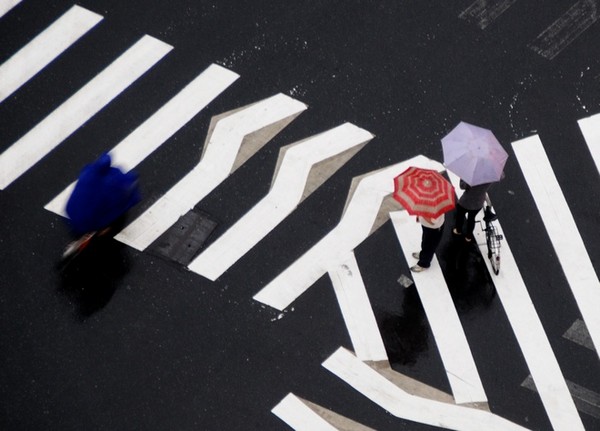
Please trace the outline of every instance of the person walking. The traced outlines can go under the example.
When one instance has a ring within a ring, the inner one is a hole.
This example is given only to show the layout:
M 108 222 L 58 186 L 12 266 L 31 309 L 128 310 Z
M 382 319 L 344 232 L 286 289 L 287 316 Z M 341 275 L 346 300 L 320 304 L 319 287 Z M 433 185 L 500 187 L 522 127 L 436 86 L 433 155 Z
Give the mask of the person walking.
M 413 272 L 421 272 L 430 267 L 433 257 L 442 237 L 445 218 L 444 214 L 442 214 L 436 218 L 426 217 L 421 215 L 417 216 L 417 220 L 422 226 L 422 232 L 421 248 L 420 252 L 413 252 L 412 254 L 413 258 L 418 259 L 418 263 L 409 269 Z
M 461 197 L 458 201 L 456 207 L 456 212 L 455 225 L 452 232 L 455 236 L 464 236 L 465 241 L 470 242 L 473 240 L 473 234 L 476 216 L 482 208 L 486 198 L 488 190 L 493 183 L 486 183 L 474 186 L 471 186 L 461 179 L 459 185 L 461 189 L 465 190 Z M 465 215 L 467 217 L 465 227 Z

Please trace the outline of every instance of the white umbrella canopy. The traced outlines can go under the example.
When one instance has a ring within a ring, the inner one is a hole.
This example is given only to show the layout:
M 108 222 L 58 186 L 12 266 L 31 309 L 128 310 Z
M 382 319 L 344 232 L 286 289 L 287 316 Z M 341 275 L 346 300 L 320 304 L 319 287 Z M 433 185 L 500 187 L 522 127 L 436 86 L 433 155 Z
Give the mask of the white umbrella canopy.
M 471 186 L 499 181 L 502 177 L 504 168 L 508 155 L 493 133 L 487 129 L 464 122 L 461 122 L 441 140 L 442 144 L 444 163 L 447 169 L 453 172 Z

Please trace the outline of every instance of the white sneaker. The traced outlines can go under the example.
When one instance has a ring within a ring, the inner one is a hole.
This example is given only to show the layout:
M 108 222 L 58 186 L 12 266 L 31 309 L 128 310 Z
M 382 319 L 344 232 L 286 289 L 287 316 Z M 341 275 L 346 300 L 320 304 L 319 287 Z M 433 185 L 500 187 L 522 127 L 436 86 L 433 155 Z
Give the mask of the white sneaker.
M 421 272 L 427 269 L 427 268 L 419 266 L 420 265 L 415 265 L 409 268 L 413 272 Z
M 419 258 L 420 260 L 420 252 L 413 252 L 412 255 L 412 257 L 418 260 Z

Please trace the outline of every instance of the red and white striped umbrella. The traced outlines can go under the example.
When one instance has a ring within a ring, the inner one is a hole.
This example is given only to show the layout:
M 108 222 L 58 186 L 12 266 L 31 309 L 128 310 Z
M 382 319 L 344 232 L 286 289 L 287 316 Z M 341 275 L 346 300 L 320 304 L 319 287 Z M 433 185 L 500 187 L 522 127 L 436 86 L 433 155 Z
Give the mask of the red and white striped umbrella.
M 455 197 L 454 188 L 451 183 L 435 170 L 426 169 L 415 167 L 410 167 L 405 171 L 394 178 L 394 189 L 393 198 L 399 202 L 406 209 L 409 214 L 435 218 L 455 207 Z

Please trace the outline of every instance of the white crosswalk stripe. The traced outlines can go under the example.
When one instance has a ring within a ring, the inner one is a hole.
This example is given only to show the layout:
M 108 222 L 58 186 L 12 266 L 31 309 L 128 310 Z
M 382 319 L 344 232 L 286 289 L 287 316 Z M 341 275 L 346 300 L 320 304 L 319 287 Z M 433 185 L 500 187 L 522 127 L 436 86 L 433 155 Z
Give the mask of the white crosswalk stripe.
M 86 33 L 102 20 L 102 16 L 78 6 L 73 6 L 72 8 L 4 63 L 0 67 L 0 103 L 4 100 L 40 71 Z
M 4 189 L 25 172 L 38 162 L 75 131 L 142 75 L 172 49 L 172 47 L 150 36 L 145 36 L 123 54 L 26 134 L 0 155 L 0 189 Z
M 19 4 L 22 0 L 0 0 L 0 18 L 8 12 L 14 7 Z

